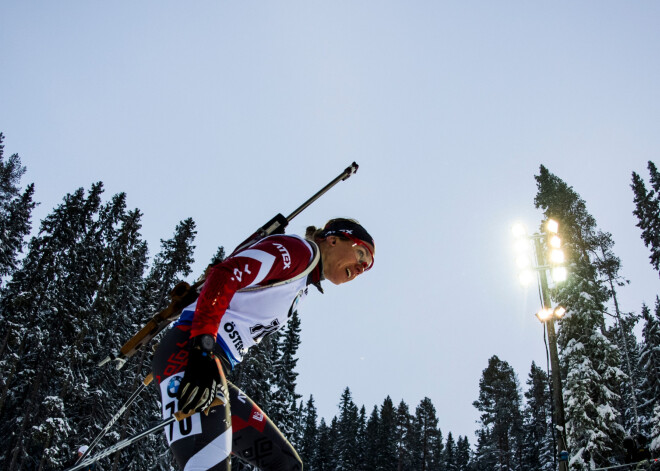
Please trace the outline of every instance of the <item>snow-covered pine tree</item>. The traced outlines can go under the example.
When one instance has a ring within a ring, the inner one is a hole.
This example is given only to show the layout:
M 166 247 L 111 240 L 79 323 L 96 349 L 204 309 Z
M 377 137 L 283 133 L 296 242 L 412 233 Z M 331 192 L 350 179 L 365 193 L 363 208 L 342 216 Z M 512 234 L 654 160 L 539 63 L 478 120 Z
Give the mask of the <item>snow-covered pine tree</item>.
M 333 470 L 334 449 L 333 448 L 333 436 L 330 428 L 326 423 L 324 418 L 321 418 L 318 429 L 317 436 L 317 448 L 309 467 L 309 471 L 329 471 Z
M 272 400 L 268 410 L 271 419 L 291 442 L 295 444 L 295 437 L 299 430 L 296 423 L 296 403 L 301 396 L 296 392 L 296 382 L 298 374 L 295 370 L 298 360 L 296 356 L 300 341 L 301 322 L 297 311 L 293 311 L 282 333 L 278 338 L 278 357 L 274 364 L 273 377 L 273 391 Z
M 413 418 L 409 411 L 409 407 L 402 399 L 395 413 L 395 424 L 396 428 L 395 435 L 397 451 L 397 471 L 402 471 L 413 468 L 413 457 L 410 448 L 413 431 Z
M 495 452 L 497 460 L 496 469 L 502 471 L 519 469 L 520 464 L 519 455 L 522 445 L 521 431 L 522 427 L 521 398 L 519 384 L 513 368 L 495 355 L 489 359 L 488 366 L 483 372 L 479 385 L 479 399 L 472 404 L 481 412 L 480 419 L 483 433 L 481 436 L 490 440 L 490 446 L 483 442 L 481 446 Z
M 63 349 L 56 353 L 54 361 L 61 363 L 63 370 L 68 361 L 71 373 L 64 378 L 68 413 L 74 418 L 72 427 L 74 431 L 67 444 L 73 454 L 79 445 L 88 444 L 122 403 L 122 394 L 125 390 L 127 378 L 113 369 L 96 367 L 101 356 L 111 349 L 118 349 L 122 340 L 133 334 L 132 322 L 142 289 L 142 278 L 147 262 L 147 248 L 139 233 L 141 213 L 137 209 L 126 213 L 125 194 L 118 194 L 99 210 L 99 217 L 95 224 L 95 237 L 88 237 L 85 243 L 88 247 L 87 257 L 98 280 L 97 289 L 89 300 L 80 333 L 82 340 L 80 349 Z M 112 435 L 100 445 L 110 445 Z
M 11 340 L 5 353 L 9 358 L 2 398 L 2 426 L 7 428 L 2 435 L 4 469 L 35 469 L 45 466 L 60 466 L 70 459 L 67 447 L 45 454 L 44 450 L 49 448 L 56 431 L 52 426 L 46 431 L 43 426 L 45 409 L 50 405 L 50 412 L 61 411 L 52 424 L 70 421 L 62 414 L 65 409 L 44 398 L 52 396 L 66 397 L 67 389 L 62 390 L 61 382 L 70 372 L 68 365 L 52 361 L 64 350 L 78 350 L 83 347 L 81 334 L 87 315 L 86 307 L 99 282 L 94 267 L 80 264 L 93 265 L 88 258 L 90 252 L 89 239 L 93 234 L 102 191 L 102 183 L 93 184 L 87 196 L 82 188 L 64 198 L 64 202 L 42 221 L 40 233 L 29 243 L 29 251 L 4 291 L 0 309 L 12 319 Z M 77 292 L 69 285 L 79 280 L 82 273 L 90 276 Z M 65 440 L 67 427 L 55 439 Z
M 540 368 L 533 362 L 526 383 L 527 389 L 524 395 L 526 401 L 523 412 L 523 444 L 522 471 L 550 471 L 556 468 L 555 451 L 556 447 L 552 432 L 552 398 L 549 389 L 549 379 L 547 373 Z
M 593 238 L 594 245 L 596 249 L 592 251 L 592 259 L 600 279 L 607 290 L 612 308 L 608 314 L 614 318 L 614 325 L 604 330 L 611 342 L 618 346 L 621 353 L 622 368 L 628 377 L 623 378 L 619 393 L 621 396 L 618 407 L 623 415 L 624 426 L 628 433 L 635 434 L 639 433 L 638 392 L 639 377 L 637 368 L 638 354 L 637 340 L 633 330 L 638 319 L 635 314 L 621 311 L 617 294 L 617 289 L 630 283 L 620 275 L 621 263 L 620 259 L 613 254 L 613 243 L 611 234 L 599 231 Z
M 457 443 L 456 456 L 456 463 L 458 471 L 467 471 L 470 469 L 471 461 L 471 450 L 468 438 L 466 437 L 459 436 Z
M 433 441 L 431 466 L 430 469 L 434 471 L 443 471 L 445 464 L 445 443 L 443 434 L 440 427 L 438 427 L 437 432 Z
M 363 452 L 363 457 L 364 465 L 367 470 L 375 470 L 378 464 L 377 462 L 380 451 L 378 443 L 378 439 L 380 435 L 380 417 L 378 408 L 375 404 L 367 421 L 365 431 L 365 446 Z
M 31 214 L 36 204 L 33 200 L 34 190 L 34 184 L 29 184 L 21 195 L 20 181 L 27 169 L 21 165 L 19 154 L 13 154 L 5 162 L 4 155 L 4 135 L 0 132 L 0 284 L 17 269 L 18 257 L 25 245 L 25 240 L 31 229 Z M 4 347 L 0 345 L 0 358 Z
M 196 233 L 194 221 L 190 217 L 177 224 L 172 237 L 166 240 L 161 239 L 161 249 L 155 257 L 149 273 L 143 284 L 139 302 L 133 316 L 132 332 L 123 342 L 140 329 L 154 313 L 164 308 L 169 302 L 169 293 L 174 286 L 191 274 L 191 266 L 193 262 L 194 240 Z M 112 463 L 112 471 L 120 469 L 129 471 L 147 469 L 170 470 L 172 461 L 162 434 L 152 434 L 122 453 L 115 454 Z M 123 439 L 131 433 L 143 429 L 145 425 L 161 415 L 157 386 L 151 385 L 143 395 L 141 407 L 132 407 L 125 413 L 120 426 L 118 439 Z M 150 371 L 151 348 L 146 347 L 128 362 L 122 371 L 123 379 L 121 401 L 125 401 Z
M 352 399 L 350 389 L 346 387 L 341 396 L 339 404 L 339 415 L 337 425 L 338 436 L 336 444 L 337 456 L 336 471 L 355 471 L 359 465 L 362 457 L 357 445 L 359 426 L 359 414 L 358 409 Z
M 316 406 L 312 395 L 310 395 L 303 412 L 303 431 L 298 450 L 300 456 L 306 468 L 309 468 L 314 461 L 318 448 L 318 429 L 317 420 L 318 418 Z
M 355 471 L 370 471 L 365 462 L 364 455 L 364 451 L 367 447 L 366 442 L 366 430 L 367 420 L 366 409 L 364 405 L 362 405 L 359 412 L 358 423 L 357 448 L 360 452 L 360 459 L 357 467 Z
M 649 435 L 650 439 L 650 445 L 649 447 L 654 457 L 660 456 L 660 404 L 656 404 L 654 408 L 653 415 L 652 425 L 651 430 Z
M 502 452 L 497 448 L 497 444 L 492 438 L 492 434 L 488 428 L 482 427 L 476 431 L 477 439 L 476 449 L 472 461 L 472 466 L 475 471 L 490 471 L 499 469 L 499 459 Z
M 375 471 L 395 471 L 397 467 L 396 440 L 395 433 L 396 429 L 394 408 L 391 398 L 387 395 L 380 409 L 379 426 L 379 433 L 377 438 L 378 454 L 376 461 L 376 466 Z
M 598 230 L 595 219 L 587 211 L 586 204 L 570 186 L 541 165 L 540 173 L 536 178 L 538 190 L 535 200 L 536 207 L 543 209 L 545 218 L 553 218 L 560 222 L 560 234 L 566 255 L 569 275 L 567 280 L 556 287 L 553 293 L 554 300 L 568 311 L 561 321 L 558 336 L 563 374 L 567 445 L 571 453 L 569 468 L 579 470 L 612 464 L 620 456 L 624 432 L 621 422 L 620 395 L 626 376 L 622 370 L 619 351 L 606 334 L 604 315 L 610 294 L 599 268 L 598 255 L 602 253 L 603 239 L 610 236 Z
M 660 176 L 654 163 L 649 160 L 648 169 L 651 177 L 652 189 L 647 191 L 644 181 L 636 172 L 632 172 L 632 181 L 631 188 L 633 188 L 635 209 L 633 213 L 638 219 L 637 225 L 642 231 L 642 239 L 651 252 L 650 258 L 650 262 L 654 269 L 660 273 Z
M 456 444 L 454 440 L 451 432 L 448 433 L 446 444 L 444 448 L 443 459 L 443 470 L 450 471 L 457 471 L 458 467 L 457 463 L 456 450 Z
M 648 307 L 644 305 L 642 309 L 642 314 L 644 321 L 642 333 L 643 338 L 639 358 L 639 368 L 643 373 L 640 385 L 640 414 L 642 418 L 643 432 L 651 435 L 651 430 L 657 420 L 656 407 L 660 405 L 660 298 L 657 297 L 653 314 Z
M 414 426 L 415 443 L 413 448 L 415 468 L 424 471 L 432 471 L 440 457 L 435 456 L 438 450 L 437 444 L 439 439 L 438 434 L 438 421 L 435 408 L 430 398 L 424 397 L 420 402 L 415 411 Z

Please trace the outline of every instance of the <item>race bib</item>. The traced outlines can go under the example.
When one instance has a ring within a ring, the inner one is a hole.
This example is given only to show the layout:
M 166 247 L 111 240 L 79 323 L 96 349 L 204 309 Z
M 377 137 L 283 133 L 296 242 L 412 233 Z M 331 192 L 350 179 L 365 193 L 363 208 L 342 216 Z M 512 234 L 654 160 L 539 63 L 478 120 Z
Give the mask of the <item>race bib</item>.
M 160 383 L 163 419 L 167 419 L 173 416 L 178 409 L 178 401 L 176 397 L 180 383 L 184 373 L 182 372 L 169 377 Z M 201 433 L 201 424 L 200 415 L 197 413 L 183 420 L 169 424 L 164 430 L 168 445 L 176 441 L 189 436 Z

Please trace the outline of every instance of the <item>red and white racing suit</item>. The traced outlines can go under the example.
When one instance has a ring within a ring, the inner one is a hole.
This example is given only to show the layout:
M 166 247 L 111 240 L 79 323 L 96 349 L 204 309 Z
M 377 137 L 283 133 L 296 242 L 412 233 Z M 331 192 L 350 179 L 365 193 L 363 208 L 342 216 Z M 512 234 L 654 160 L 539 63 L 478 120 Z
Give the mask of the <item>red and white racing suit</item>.
M 320 282 L 321 267 L 319 263 L 308 276 L 301 276 L 315 259 L 317 247 L 300 237 L 289 235 L 277 235 L 267 237 L 233 255 L 211 269 L 196 303 L 184 309 L 180 319 L 164 338 L 154 356 L 153 370 L 160 386 L 164 418 L 170 417 L 178 408 L 176 393 L 188 360 L 187 344 L 190 337 L 206 333 L 216 336 L 216 348 L 224 369 L 232 368 L 243 359 L 249 348 L 259 343 L 265 336 L 282 328 L 306 294 L 308 284 Z M 241 391 L 225 379 L 225 371 L 221 371 L 222 380 L 221 391 L 229 400 L 225 406 L 211 409 L 209 415 L 197 414 L 173 425 L 165 431 L 168 442 L 181 468 L 186 471 L 199 470 L 230 470 L 230 453 L 234 454 L 265 471 L 302 469 L 302 462 L 293 448 L 266 415 Z

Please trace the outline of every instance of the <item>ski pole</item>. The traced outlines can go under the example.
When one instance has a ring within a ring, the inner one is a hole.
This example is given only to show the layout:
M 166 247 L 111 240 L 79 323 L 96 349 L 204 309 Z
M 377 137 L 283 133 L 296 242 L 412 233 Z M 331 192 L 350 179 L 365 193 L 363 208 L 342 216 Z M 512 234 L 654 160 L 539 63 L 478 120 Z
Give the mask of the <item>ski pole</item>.
M 87 449 L 79 458 L 76 462 L 76 465 L 84 461 L 94 448 L 116 422 L 124 413 L 142 392 L 153 380 L 153 373 L 151 373 L 144 378 L 140 385 L 132 394 L 119 410 L 110 420 L 100 433 L 96 436 Z
M 178 318 L 184 308 L 196 301 L 206 277 L 203 276 L 191 286 L 187 282 L 182 282 L 175 286 L 171 294 L 172 301 L 165 309 L 153 315 L 144 327 L 122 346 L 119 352 L 112 352 L 98 364 L 101 366 L 110 362 L 116 362 L 116 368 L 121 369 L 127 360 L 165 328 L 169 323 Z M 346 180 L 351 176 L 356 173 L 359 166 L 354 162 L 334 179 L 302 204 L 287 217 L 279 213 L 238 246 L 233 253 L 268 235 L 283 233 L 289 222 L 339 182 Z
M 96 455 L 88 458 L 81 462 L 77 463 L 72 467 L 64 471 L 78 471 L 116 452 L 125 448 L 138 441 L 142 438 L 163 428 L 174 422 L 182 420 L 194 414 L 194 413 L 183 414 L 180 410 L 170 417 L 147 429 L 133 436 L 120 441 L 113 445 L 101 451 Z M 209 408 L 202 412 L 207 414 L 210 408 L 224 404 L 224 399 L 216 397 Z

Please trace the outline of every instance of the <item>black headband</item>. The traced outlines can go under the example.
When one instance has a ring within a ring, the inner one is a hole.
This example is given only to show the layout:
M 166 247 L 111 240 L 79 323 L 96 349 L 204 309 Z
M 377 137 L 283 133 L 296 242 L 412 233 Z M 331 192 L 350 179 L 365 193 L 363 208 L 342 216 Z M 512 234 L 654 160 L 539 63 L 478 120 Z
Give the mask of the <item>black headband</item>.
M 371 244 L 375 248 L 375 244 L 373 239 L 370 235 L 364 228 L 364 227 L 357 223 L 347 219 L 338 219 L 330 222 L 326 225 L 320 235 L 323 237 L 343 232 L 348 234 L 360 240 Z

